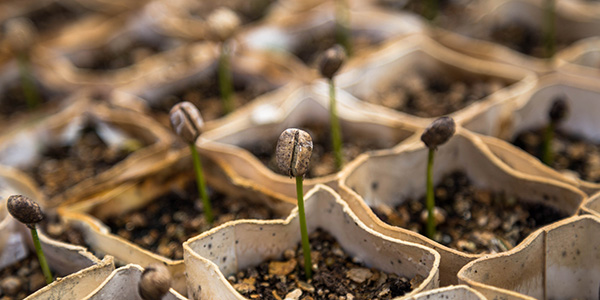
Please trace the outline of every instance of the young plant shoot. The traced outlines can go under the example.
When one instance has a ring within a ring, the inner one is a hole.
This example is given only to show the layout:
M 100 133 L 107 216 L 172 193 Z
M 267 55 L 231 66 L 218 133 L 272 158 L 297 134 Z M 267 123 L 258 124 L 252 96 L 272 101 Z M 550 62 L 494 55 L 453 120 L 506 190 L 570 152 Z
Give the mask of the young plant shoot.
M 556 51 L 556 21 L 555 0 L 544 0 L 544 11 L 543 30 L 544 48 L 544 52 L 545 58 L 549 59 L 553 57 Z
M 197 182 L 198 191 L 204 207 L 204 214 L 206 221 L 211 225 L 213 221 L 213 215 L 210 201 L 208 197 L 201 161 L 195 145 L 195 142 L 202 132 L 203 128 L 203 120 L 197 108 L 190 102 L 185 101 L 177 104 L 170 110 L 170 121 L 173 131 L 179 136 L 186 142 L 187 142 L 191 151 Z
M 312 266 L 310 248 L 305 215 L 303 193 L 303 176 L 308 170 L 313 147 L 312 138 L 308 133 L 302 130 L 294 128 L 284 130 L 280 136 L 276 148 L 276 155 L 277 163 L 280 169 L 291 177 L 296 177 L 296 183 L 298 206 L 298 212 L 300 224 L 304 262 L 304 266 L 307 280 L 312 278 Z
M 428 157 L 426 181 L 426 198 L 427 220 L 426 232 L 428 237 L 433 240 L 436 233 L 436 227 L 434 215 L 434 210 L 435 204 L 433 182 L 433 167 L 435 150 L 441 145 L 445 143 L 454 135 L 456 126 L 454 120 L 449 117 L 445 116 L 437 119 L 427 127 L 421 137 L 421 139 L 428 148 Z
M 565 118 L 568 113 L 569 109 L 566 100 L 563 96 L 558 96 L 554 101 L 548 113 L 549 122 L 545 130 L 543 139 L 542 148 L 542 162 L 549 166 L 553 164 L 554 160 L 554 155 L 551 144 L 554 137 L 554 133 L 557 127 Z
M 425 9 L 424 10 L 423 15 L 427 20 L 432 21 L 436 18 L 438 11 L 438 0 L 427 0 L 425 5 Z
M 23 18 L 16 18 L 8 21 L 6 25 L 6 37 L 11 52 L 17 59 L 21 81 L 21 84 L 26 103 L 29 109 L 33 109 L 40 103 L 39 94 L 32 76 L 31 67 L 31 50 L 35 40 L 36 31 L 34 26 L 30 20 Z
M 44 216 L 40 207 L 36 202 L 23 195 L 11 195 L 7 201 L 7 208 L 12 217 L 24 224 L 29 228 L 31 232 L 35 250 L 43 273 L 47 284 L 52 283 L 54 279 L 52 275 L 45 256 L 43 252 L 36 228 L 36 224 L 43 220 Z
M 336 97 L 335 90 L 334 76 L 342 66 L 346 59 L 346 54 L 342 46 L 336 44 L 334 47 L 330 48 L 324 52 L 319 61 L 319 70 L 322 76 L 328 79 L 329 83 L 330 105 L 330 126 L 331 138 L 335 160 L 335 166 L 338 171 L 342 168 L 343 164 L 342 147 L 342 138 L 341 129 L 337 113 Z
M 231 44 L 230 40 L 241 23 L 241 22 L 237 14 L 228 8 L 220 7 L 208 16 L 207 21 L 208 28 L 214 39 L 221 43 L 221 49 L 218 64 L 218 80 L 224 111 L 227 114 L 234 110 L 233 95 L 233 88 L 231 68 L 230 66 Z
M 154 263 L 147 266 L 141 275 L 141 278 L 138 285 L 138 293 L 143 300 L 160 300 L 167 294 L 171 286 L 172 277 L 169 271 L 163 263 Z
M 336 12 L 336 25 L 335 31 L 336 38 L 336 42 L 344 47 L 345 51 L 348 56 L 352 56 L 353 52 L 353 48 L 351 36 L 349 26 L 350 21 L 350 17 L 348 5 L 348 0 L 335 0 Z

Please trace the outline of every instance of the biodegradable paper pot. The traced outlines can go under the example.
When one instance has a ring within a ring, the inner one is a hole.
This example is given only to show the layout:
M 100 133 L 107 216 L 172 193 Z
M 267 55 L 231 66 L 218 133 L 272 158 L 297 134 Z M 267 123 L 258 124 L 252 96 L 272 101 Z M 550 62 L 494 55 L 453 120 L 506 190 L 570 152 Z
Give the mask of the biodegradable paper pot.
M 482 294 L 471 288 L 465 285 L 458 285 L 454 286 L 451 286 L 439 288 L 428 291 L 422 292 L 418 294 L 408 298 L 407 300 L 440 300 L 445 299 L 454 300 L 452 299 L 461 300 L 484 300 L 486 299 Z
M 142 300 L 138 292 L 138 287 L 141 276 L 144 269 L 137 265 L 133 264 L 129 264 L 113 271 L 103 283 L 95 290 L 87 296 L 79 299 L 86 300 L 102 300 L 123 299 Z M 167 300 L 172 300 L 176 299 L 183 300 L 187 299 L 172 288 L 171 288 L 167 294 L 160 299 Z
M 600 218 L 600 192 L 599 192 L 595 194 L 588 197 L 588 198 L 583 204 L 581 208 L 581 213 L 586 214 L 591 214 L 595 216 Z
M 205 133 L 197 143 L 202 153 L 217 163 L 231 180 L 236 184 L 278 199 L 283 199 L 291 203 L 296 203 L 296 193 L 294 180 L 270 170 L 245 148 L 257 143 L 267 143 L 276 142 L 280 134 L 287 128 L 320 124 L 328 128 L 329 124 L 329 104 L 328 87 L 320 82 L 310 86 L 300 87 L 281 99 L 273 98 L 240 112 L 238 116 L 230 119 L 220 127 Z M 372 141 L 382 149 L 392 147 L 409 137 L 418 129 L 415 125 L 390 119 L 376 118 L 374 113 L 368 113 L 369 108 L 338 89 L 337 94 L 337 105 L 342 134 L 348 140 L 363 140 Z M 307 189 L 319 183 L 334 185 L 341 172 L 304 180 Z M 330 143 L 328 138 L 323 144 Z M 344 162 L 348 165 L 352 162 Z
M 577 76 L 577 75 L 582 76 L 583 75 L 595 78 L 600 77 L 600 38 L 596 37 L 592 37 L 580 41 L 574 44 L 570 47 L 560 52 L 557 58 L 558 65 L 558 69 L 562 72 Z
M 506 252 L 481 258 L 471 262 L 461 269 L 458 275 L 460 282 L 467 284 L 491 299 L 596 299 L 598 295 L 600 259 L 598 255 L 600 244 L 597 233 L 600 228 L 600 219 L 593 216 L 580 216 L 570 218 L 544 227 L 533 234 L 517 247 Z
M 56 279 L 54 282 L 37 291 L 26 298 L 28 300 L 41 300 L 45 299 L 50 300 L 54 299 L 69 300 L 77 300 L 82 299 L 93 291 L 104 282 L 107 277 L 113 272 L 115 268 L 113 258 L 108 256 L 96 264 L 75 273 L 69 275 L 63 278 Z
M 555 97 L 565 95 L 569 109 L 569 113 L 559 126 L 562 131 L 579 136 L 588 141 L 600 144 L 600 123 L 596 113 L 600 108 L 600 104 L 597 100 L 600 95 L 600 90 L 595 80 L 588 78 L 579 77 L 557 73 L 541 78 L 535 89 L 522 95 L 516 102 L 514 109 L 510 114 L 511 118 L 506 121 L 498 137 L 508 140 L 513 140 L 520 133 L 526 130 L 540 128 L 547 125 L 548 119 L 548 111 Z M 579 188 L 589 194 L 599 190 L 600 184 L 579 179 L 574 175 L 567 174 L 569 178 L 563 180 L 573 183 L 578 182 Z M 527 173 L 532 173 L 526 168 L 521 168 L 519 164 L 513 164 L 517 170 Z M 500 157 L 502 159 L 508 161 L 512 158 Z M 536 160 L 534 157 L 530 156 L 532 160 Z
M 301 238 L 299 228 L 297 209 L 284 221 L 258 221 L 242 220 L 225 224 L 184 242 L 184 259 L 187 273 L 188 293 L 191 299 L 244 299 L 227 280 L 226 276 L 268 259 L 280 257 L 286 249 L 294 248 Z M 420 275 L 425 281 L 405 296 L 411 296 L 423 290 L 438 287 L 438 273 L 439 255 L 428 248 L 387 237 L 370 229 L 359 220 L 341 198 L 331 189 L 323 185 L 319 185 L 307 193 L 305 197 L 308 232 L 312 232 L 319 227 L 333 235 L 341 246 L 347 253 L 363 262 L 368 266 L 387 272 L 409 277 Z M 402 265 L 390 263 L 397 260 L 402 261 Z
M 80 197 L 88 196 L 121 182 L 134 179 L 154 170 L 167 155 L 166 151 L 173 139 L 168 131 L 152 120 L 142 115 L 121 110 L 113 110 L 103 105 L 90 102 L 84 97 L 80 97 L 71 105 L 58 113 L 43 120 L 8 130 L 6 134 L 0 136 L 0 163 L 16 167 L 20 169 L 27 169 L 38 163 L 44 148 L 53 145 L 68 145 L 76 139 L 86 121 L 90 121 L 97 126 L 100 135 L 105 143 L 110 147 L 120 147 L 127 138 L 134 138 L 146 145 L 133 152 L 120 162 L 103 172 L 80 182 L 49 199 L 49 206 L 55 206 L 67 200 L 77 201 Z
M 374 95 L 374 91 L 379 87 L 385 86 L 390 82 L 416 71 L 426 75 L 445 74 L 454 78 L 463 80 L 484 79 L 495 79 L 507 85 L 496 92 L 464 108 L 450 114 L 458 124 L 470 122 L 477 124 L 472 126 L 475 131 L 486 133 L 492 130 L 491 126 L 504 116 L 506 108 L 516 96 L 534 87 L 536 77 L 533 73 L 521 68 L 481 60 L 463 55 L 446 48 L 424 35 L 412 35 L 387 44 L 380 49 L 366 54 L 360 58 L 350 62 L 338 77 L 338 86 L 359 99 L 365 99 Z M 372 109 L 383 115 L 390 115 L 396 118 L 419 123 L 426 127 L 435 118 L 422 118 L 388 108 L 378 106 Z
M 419 140 L 414 143 L 404 144 L 390 151 L 369 156 L 354 165 L 340 181 L 340 193 L 360 219 L 370 227 L 385 235 L 431 247 L 441 254 L 440 281 L 442 286 L 457 283 L 456 273 L 464 264 L 483 255 L 464 253 L 433 241 L 424 236 L 406 229 L 389 225 L 380 220 L 369 207 L 384 204 L 393 208 L 409 197 L 417 197 L 425 194 L 425 179 L 428 149 Z M 575 214 L 586 195 L 570 185 L 541 176 L 537 177 L 525 174 L 514 170 L 494 156 L 481 140 L 462 128 L 458 128 L 456 134 L 445 144 L 439 147 L 435 155 L 434 174 L 433 180 L 435 185 L 445 175 L 457 170 L 464 171 L 475 186 L 533 201 L 553 207 L 566 214 L 571 215 Z

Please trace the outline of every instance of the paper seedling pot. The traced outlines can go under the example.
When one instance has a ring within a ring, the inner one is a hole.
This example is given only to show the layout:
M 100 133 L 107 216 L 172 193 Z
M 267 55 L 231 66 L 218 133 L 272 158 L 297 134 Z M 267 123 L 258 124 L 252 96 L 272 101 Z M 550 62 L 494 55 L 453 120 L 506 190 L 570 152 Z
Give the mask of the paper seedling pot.
M 490 131 L 490 125 L 503 117 L 506 106 L 510 104 L 517 95 L 532 88 L 535 84 L 536 76 L 531 72 L 518 67 L 486 61 L 464 55 L 444 47 L 425 35 L 415 34 L 387 43 L 380 48 L 365 54 L 358 59 L 349 62 L 337 79 L 337 85 L 357 98 L 363 100 L 372 96 L 377 88 L 385 86 L 391 81 L 416 71 L 423 75 L 443 74 L 456 79 L 468 80 L 481 79 L 494 79 L 506 86 L 486 97 L 464 108 L 450 114 L 458 124 L 473 122 L 472 130 L 479 132 L 486 133 Z M 381 106 L 371 105 L 372 109 L 380 114 L 414 122 L 426 126 L 436 118 L 422 118 Z
M 507 120 L 499 134 L 500 139 L 513 140 L 517 135 L 525 130 L 539 128 L 546 125 L 548 121 L 548 110 L 556 96 L 565 95 L 570 111 L 565 120 L 560 123 L 558 128 L 569 134 L 573 134 L 593 143 L 600 143 L 600 123 L 595 112 L 600 111 L 600 105 L 597 100 L 600 95 L 600 91 L 594 79 L 557 73 L 540 78 L 536 88 L 524 94 L 516 101 L 515 106 L 510 114 L 511 118 Z M 585 192 L 590 194 L 600 189 L 600 184 L 579 179 L 576 175 L 569 172 L 560 172 L 566 174 L 564 181 L 573 183 Z M 512 164 L 514 168 L 526 173 L 532 173 L 527 168 L 523 168 L 518 164 Z M 499 157 L 507 161 L 512 159 L 504 156 Z M 539 161 L 530 155 L 532 161 Z
M 484 300 L 486 299 L 482 294 L 475 290 L 465 285 L 457 285 L 455 286 L 443 287 L 423 292 L 408 298 L 407 300 L 438 300 L 447 299 L 451 300 L 455 299 L 468 300 Z
M 141 300 L 138 291 L 138 286 L 142 273 L 144 269 L 138 265 L 133 264 L 129 264 L 113 271 L 99 287 L 86 296 L 79 299 L 86 300 L 99 300 L 124 299 Z M 172 288 L 171 288 L 167 294 L 161 299 L 166 300 L 183 300 L 187 299 Z
M 197 144 L 202 154 L 215 161 L 233 183 L 272 197 L 285 200 L 291 203 L 296 203 L 296 193 L 294 180 L 269 169 L 245 148 L 257 143 L 265 143 L 276 142 L 280 134 L 287 128 L 317 125 L 329 126 L 329 98 L 326 85 L 318 81 L 314 85 L 297 88 L 282 99 L 274 98 L 245 110 L 221 126 L 204 134 Z M 337 107 L 343 135 L 347 140 L 361 140 L 372 141 L 383 149 L 392 147 L 406 139 L 414 133 L 418 127 L 407 122 L 402 122 L 388 118 L 375 118 L 375 113 L 368 113 L 368 108 L 338 88 L 337 92 Z M 303 180 L 306 190 L 319 183 L 334 186 L 340 172 L 334 174 Z M 331 143 L 328 138 L 320 143 Z M 352 162 L 346 162 L 348 166 Z
M 173 138 L 167 130 L 149 118 L 139 114 L 122 110 L 111 109 L 104 105 L 92 102 L 80 95 L 72 104 L 55 115 L 50 116 L 38 122 L 17 126 L 0 137 L 0 162 L 23 170 L 27 169 L 38 163 L 44 149 L 52 145 L 68 145 L 77 139 L 86 120 L 97 126 L 98 133 L 109 147 L 120 147 L 129 139 L 136 139 L 142 144 L 141 148 L 131 153 L 124 159 L 105 171 L 93 177 L 87 178 L 64 191 L 53 196 L 48 202 L 48 206 L 55 206 L 67 201 L 76 201 L 82 197 L 92 195 L 118 183 L 138 178 L 154 170 L 166 156 L 167 150 Z
M 573 45 L 559 53 L 557 60 L 558 69 L 563 72 L 576 76 L 586 76 L 598 78 L 600 66 L 600 38 L 596 37 L 591 37 L 573 44 Z
M 286 249 L 294 248 L 300 239 L 297 209 L 284 221 L 259 221 L 243 220 L 230 222 L 195 237 L 184 243 L 184 259 L 187 273 L 188 293 L 191 299 L 244 299 L 226 279 L 228 275 L 268 259 L 280 257 Z M 319 184 L 305 195 L 305 203 L 308 232 L 312 232 L 319 227 L 333 235 L 341 246 L 347 253 L 363 262 L 368 266 L 387 272 L 412 277 L 418 274 L 425 280 L 404 298 L 438 286 L 438 275 L 439 254 L 425 247 L 390 238 L 370 229 L 359 220 L 341 198 L 330 188 Z M 391 262 L 401 260 L 401 264 Z
M 54 299 L 73 300 L 83 299 L 87 295 L 93 291 L 104 282 L 107 277 L 113 272 L 115 268 L 113 258 L 107 255 L 103 260 L 96 264 L 77 272 L 56 280 L 52 283 L 37 291 L 26 298 L 28 300 L 41 300 L 45 299 L 50 300 Z
M 600 283 L 597 275 L 600 264 L 600 260 L 597 254 L 600 243 L 597 233 L 600 227 L 600 219 L 588 215 L 569 218 L 549 225 L 535 232 L 520 245 L 512 250 L 502 253 L 481 258 L 471 262 L 461 269 L 458 275 L 460 282 L 467 284 L 482 293 L 489 299 L 595 299 L 598 295 L 598 287 Z
M 413 231 L 389 225 L 380 220 L 369 207 L 383 204 L 393 208 L 410 197 L 418 197 L 425 194 L 425 177 L 428 148 L 420 141 L 401 145 L 392 150 L 364 157 L 351 168 L 340 180 L 339 192 L 360 219 L 370 227 L 385 235 L 431 247 L 441 254 L 440 275 L 440 285 L 457 284 L 456 274 L 461 267 L 470 261 L 483 255 L 470 254 L 447 247 Z M 494 156 L 481 140 L 463 128 L 458 127 L 455 135 L 445 144 L 439 147 L 435 155 L 435 163 L 433 169 L 433 180 L 435 186 L 443 176 L 457 170 L 464 171 L 475 186 L 544 204 L 555 208 L 569 215 L 575 214 L 586 195 L 570 185 L 541 176 L 537 177 L 522 173 L 510 167 Z
M 584 214 L 590 214 L 600 218 L 600 192 L 594 194 L 589 196 L 588 198 L 583 204 L 581 208 L 581 213 Z

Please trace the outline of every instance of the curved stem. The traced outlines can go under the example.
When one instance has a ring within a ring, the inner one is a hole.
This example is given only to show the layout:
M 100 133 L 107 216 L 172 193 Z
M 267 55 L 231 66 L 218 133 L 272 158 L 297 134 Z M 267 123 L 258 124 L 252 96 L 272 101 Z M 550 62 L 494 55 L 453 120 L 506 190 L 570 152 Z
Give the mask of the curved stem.
M 312 268 L 311 255 L 310 244 L 309 242 L 305 215 L 303 193 L 303 176 L 296 176 L 296 183 L 298 206 L 298 210 L 300 226 L 302 243 L 303 252 L 304 260 L 304 266 L 307 280 L 312 279 Z
M 189 144 L 192 153 L 194 168 L 196 175 L 198 191 L 204 206 L 204 214 L 206 221 L 211 225 L 213 221 L 213 215 L 210 201 L 207 194 L 206 189 L 206 185 L 204 177 L 200 158 L 197 150 L 194 143 Z
M 337 113 L 337 109 L 336 100 L 334 79 L 329 79 L 330 93 L 330 115 L 331 137 L 332 143 L 335 160 L 336 171 L 340 171 L 343 165 L 342 146 L 341 130 L 339 121 Z
M 40 241 L 38 235 L 37 231 L 34 226 L 30 227 L 35 250 L 38 257 L 39 262 L 47 284 L 49 284 L 53 282 L 53 277 L 42 249 Z
M 435 202 L 433 186 L 433 169 L 434 157 L 435 149 L 430 148 L 428 154 L 427 174 L 426 183 L 426 205 L 428 213 L 427 222 L 427 226 L 426 228 L 428 237 L 433 240 L 436 233 L 435 224 L 434 212 Z

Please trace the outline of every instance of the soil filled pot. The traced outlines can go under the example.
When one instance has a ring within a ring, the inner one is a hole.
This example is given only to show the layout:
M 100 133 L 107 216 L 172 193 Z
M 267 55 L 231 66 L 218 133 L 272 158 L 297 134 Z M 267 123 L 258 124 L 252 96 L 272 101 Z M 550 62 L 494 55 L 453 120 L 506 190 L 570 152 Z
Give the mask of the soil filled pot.
M 67 200 L 76 201 L 80 197 L 87 196 L 100 191 L 114 184 L 139 177 L 155 168 L 165 156 L 166 150 L 172 139 L 168 132 L 152 120 L 142 115 L 120 110 L 113 110 L 101 104 L 97 104 L 87 100 L 84 95 L 72 104 L 51 117 L 10 130 L 1 136 L 0 161 L 4 164 L 14 166 L 32 175 L 41 187 L 42 191 L 50 198 L 48 206 L 56 206 Z
M 273 98 L 240 113 L 237 117 L 229 119 L 227 124 L 205 133 L 197 144 L 202 152 L 217 163 L 234 183 L 280 199 L 286 199 L 291 203 L 295 203 L 295 187 L 294 180 L 285 175 L 276 167 L 274 156 L 276 142 L 281 132 L 288 128 L 295 127 L 307 130 L 312 137 L 314 145 L 310 168 L 305 183 L 308 189 L 318 183 L 333 185 L 340 173 L 335 169 L 329 132 L 329 99 L 326 85 L 317 83 L 311 86 L 303 86 L 293 91 L 284 98 Z M 337 93 L 337 107 L 342 132 L 344 161 L 346 165 L 362 153 L 382 149 L 391 148 L 412 135 L 417 127 L 409 123 L 383 118 L 374 118 L 372 114 L 365 113 L 369 109 L 338 88 Z
M 586 195 L 569 185 L 542 177 L 536 177 L 516 171 L 495 157 L 482 141 L 464 129 L 459 129 L 457 134 L 435 152 L 435 162 L 433 168 L 433 182 L 435 186 L 437 233 L 435 242 L 424 235 L 425 228 L 423 216 L 425 209 L 424 200 L 420 200 L 425 193 L 425 187 L 428 150 L 421 141 L 402 145 L 391 151 L 372 155 L 355 164 L 340 181 L 340 193 L 360 219 L 383 234 L 432 247 L 442 255 L 440 279 L 442 285 L 457 283 L 456 274 L 463 265 L 485 253 L 506 251 L 521 242 L 529 233 L 545 224 L 576 213 Z
M 243 286 L 227 282 L 231 275 L 270 259 L 281 259 L 287 249 L 295 249 L 300 239 L 300 235 L 297 211 L 296 210 L 284 221 L 236 221 L 219 227 L 187 241 L 184 245 L 188 287 L 188 295 L 193 299 L 246 299 L 238 292 Z M 364 264 L 363 271 L 372 268 L 391 274 L 411 279 L 417 277 L 412 288 L 405 296 L 413 295 L 420 291 L 437 287 L 439 255 L 427 248 L 385 237 L 367 227 L 358 220 L 343 200 L 328 187 L 320 185 L 306 194 L 306 214 L 309 233 L 314 233 L 319 228 L 329 233 L 337 240 L 332 247 L 345 251 L 354 261 Z M 249 289 L 254 288 L 254 284 L 244 280 Z M 353 270 L 348 275 L 354 282 Z M 314 286 L 312 292 L 319 293 Z
M 600 227 L 600 219 L 592 216 L 580 216 L 567 219 L 545 227 L 537 231 L 519 246 L 512 250 L 504 253 L 484 257 L 471 262 L 461 269 L 458 275 L 460 281 L 472 287 L 491 299 L 595 299 L 598 295 L 598 287 L 600 283 L 597 274 L 600 261 L 597 255 L 597 250 L 600 245 L 596 232 Z
M 382 114 L 427 125 L 436 117 L 449 114 L 460 124 L 476 119 L 478 125 L 477 132 L 487 132 L 492 124 L 503 115 L 506 106 L 512 102 L 514 97 L 532 88 L 535 82 L 535 76 L 529 71 L 516 67 L 484 61 L 457 53 L 446 48 L 424 35 L 413 35 L 388 43 L 383 47 L 349 63 L 338 77 L 338 86 L 359 99 L 380 106 L 372 109 Z

